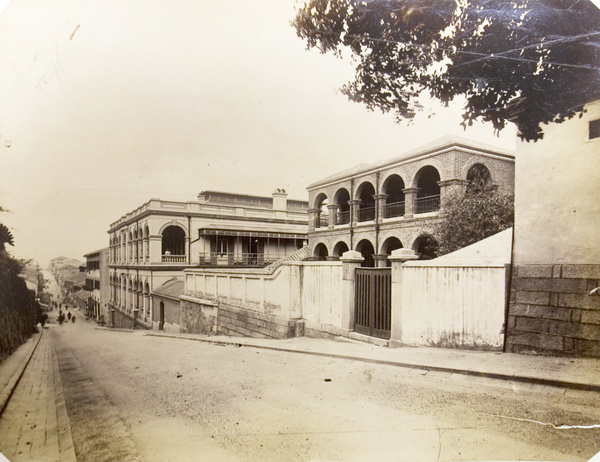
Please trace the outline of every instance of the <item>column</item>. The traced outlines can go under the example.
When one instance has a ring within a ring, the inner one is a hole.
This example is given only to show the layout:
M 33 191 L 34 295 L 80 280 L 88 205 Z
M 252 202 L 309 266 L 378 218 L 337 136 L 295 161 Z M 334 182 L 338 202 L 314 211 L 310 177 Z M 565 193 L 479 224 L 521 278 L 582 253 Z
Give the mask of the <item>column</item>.
M 355 200 L 351 200 L 347 202 L 350 204 L 350 219 L 352 224 L 355 224 L 359 222 L 359 217 L 360 205 L 362 201 L 357 199 Z
M 328 212 L 328 229 L 333 229 L 335 224 L 337 224 L 337 219 L 338 205 L 336 204 L 329 204 L 328 206 L 327 204 Z
M 310 233 L 315 231 L 315 229 L 319 227 L 318 224 L 319 217 L 320 213 L 320 209 L 309 209 L 308 212 L 308 223 L 309 227 L 308 232 Z
M 385 216 L 385 211 L 386 199 L 390 196 L 387 194 L 378 194 L 374 196 L 376 207 L 376 222 L 380 224 L 383 220 Z
M 379 268 L 383 268 L 387 267 L 388 255 L 386 254 L 375 254 L 373 255 L 374 263 L 375 267 Z
M 343 264 L 342 267 L 342 306 L 346 308 L 342 315 L 342 329 L 348 332 L 354 330 L 355 320 L 355 270 L 360 266 L 364 259 L 360 253 L 356 251 L 346 251 L 340 258 Z
M 402 346 L 402 313 L 403 265 L 406 261 L 416 260 L 419 258 L 412 249 L 402 248 L 393 251 L 389 259 L 392 265 L 391 276 L 392 280 L 391 291 L 391 334 L 388 346 L 393 348 Z
M 419 188 L 407 188 L 403 190 L 405 197 L 405 213 L 404 218 L 412 218 L 415 213 L 415 204 Z

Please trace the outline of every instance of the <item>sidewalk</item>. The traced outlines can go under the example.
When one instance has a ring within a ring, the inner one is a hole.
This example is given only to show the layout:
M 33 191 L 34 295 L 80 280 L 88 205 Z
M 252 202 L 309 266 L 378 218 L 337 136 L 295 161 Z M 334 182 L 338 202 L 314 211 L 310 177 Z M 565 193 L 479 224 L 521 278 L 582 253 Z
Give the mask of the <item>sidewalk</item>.
M 281 340 L 255 338 L 166 333 L 147 331 L 143 335 L 184 339 L 224 345 L 231 345 L 329 357 L 334 358 L 361 361 L 422 370 L 460 374 L 589 391 L 600 391 L 600 359 L 540 356 L 495 352 L 438 348 L 418 347 L 388 348 L 341 338 L 333 340 L 302 337 Z
M 51 336 L 50 327 L 42 329 L 0 365 L 0 453 L 12 461 L 75 461 L 76 459 L 66 407 L 63 395 L 58 363 Z

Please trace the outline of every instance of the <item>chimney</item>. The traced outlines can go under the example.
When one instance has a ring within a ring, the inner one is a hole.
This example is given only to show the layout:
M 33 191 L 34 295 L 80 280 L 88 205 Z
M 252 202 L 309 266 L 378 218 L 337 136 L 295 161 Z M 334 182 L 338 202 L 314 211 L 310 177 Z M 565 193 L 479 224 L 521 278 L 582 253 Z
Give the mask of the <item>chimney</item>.
M 272 194 L 273 198 L 273 211 L 287 211 L 287 193 L 285 189 L 281 189 L 277 188 Z

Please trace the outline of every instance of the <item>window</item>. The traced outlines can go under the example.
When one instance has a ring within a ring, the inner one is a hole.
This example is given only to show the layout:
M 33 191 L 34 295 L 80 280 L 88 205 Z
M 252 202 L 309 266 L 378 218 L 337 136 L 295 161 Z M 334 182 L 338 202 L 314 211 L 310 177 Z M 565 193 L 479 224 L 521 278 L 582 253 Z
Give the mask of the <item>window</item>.
M 590 139 L 600 138 L 600 119 L 598 119 L 589 122 L 589 139 L 592 140 Z

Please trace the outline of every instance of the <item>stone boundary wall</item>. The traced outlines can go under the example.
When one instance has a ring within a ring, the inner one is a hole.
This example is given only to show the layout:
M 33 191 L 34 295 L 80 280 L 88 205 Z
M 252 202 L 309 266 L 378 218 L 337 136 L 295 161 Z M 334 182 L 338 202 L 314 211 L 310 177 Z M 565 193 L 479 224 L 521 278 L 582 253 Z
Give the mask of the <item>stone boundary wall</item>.
M 536 353 L 554 355 L 600 357 L 600 295 L 589 295 L 593 289 L 600 286 L 600 265 L 565 265 L 518 265 L 513 268 L 512 282 L 507 330 L 506 351 L 517 353 Z
M 148 326 L 133 318 L 132 316 L 115 308 L 111 316 L 109 309 L 109 327 L 113 328 L 130 329 L 143 329 L 147 330 L 152 328 Z
M 221 334 L 237 336 L 284 339 L 304 335 L 304 324 L 302 320 L 292 319 L 290 320 L 271 315 L 264 314 L 250 310 L 220 303 L 218 308 L 217 323 L 217 332 Z
M 217 328 L 218 304 L 213 302 L 191 298 L 192 297 L 180 296 L 181 316 L 181 332 L 196 334 L 215 334 Z

